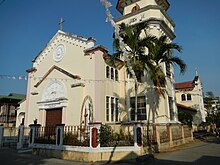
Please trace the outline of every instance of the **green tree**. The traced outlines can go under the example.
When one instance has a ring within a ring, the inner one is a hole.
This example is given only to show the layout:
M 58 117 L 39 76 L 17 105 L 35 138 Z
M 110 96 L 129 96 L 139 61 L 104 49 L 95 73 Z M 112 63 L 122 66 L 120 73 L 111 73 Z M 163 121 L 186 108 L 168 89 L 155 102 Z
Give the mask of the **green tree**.
M 164 89 L 166 82 L 166 76 L 162 68 L 162 63 L 166 63 L 166 66 L 174 65 L 174 64 L 178 65 L 180 69 L 180 73 L 185 73 L 186 65 L 182 59 L 178 57 L 173 55 L 174 50 L 181 52 L 182 48 L 178 44 L 174 43 L 169 43 L 166 36 L 162 36 L 158 38 L 154 36 L 147 34 L 146 30 L 146 26 L 147 26 L 146 22 L 142 22 L 133 26 L 128 26 L 122 23 L 120 26 L 121 31 L 120 35 L 123 39 L 124 42 L 127 46 L 126 50 L 128 51 L 128 57 L 130 60 L 131 66 L 134 71 L 136 77 L 138 82 L 135 82 L 135 114 L 137 114 L 137 98 L 138 84 L 141 80 L 141 76 L 142 77 L 145 69 L 147 72 L 154 85 L 156 90 L 160 95 L 164 96 Z M 113 56 L 113 58 L 122 56 L 122 52 L 119 48 L 119 43 L 117 39 L 114 42 L 114 48 L 116 49 L 116 53 Z M 137 115 L 135 115 L 135 120 L 137 120 Z M 128 69 L 128 73 L 130 73 L 129 71 Z M 126 63 L 127 68 L 128 67 Z
M 175 43 L 171 43 L 167 41 L 167 37 L 166 36 L 162 36 L 158 38 L 155 38 L 153 42 L 149 42 L 147 46 L 149 50 L 149 53 L 146 62 L 146 64 L 148 68 L 150 79 L 152 80 L 157 91 L 160 95 L 164 96 L 165 91 L 164 88 L 166 84 L 166 75 L 163 71 L 162 64 L 165 63 L 166 65 L 166 69 L 170 69 L 170 66 L 177 65 L 180 69 L 180 73 L 184 73 L 186 69 L 186 65 L 184 61 L 180 58 L 176 56 L 175 57 L 173 53 L 175 49 L 179 52 L 183 51 L 182 50 L 181 46 Z
M 148 35 L 143 36 L 140 34 L 144 33 L 144 31 L 146 35 L 145 27 L 146 27 L 146 22 L 144 22 L 138 24 L 134 26 L 126 26 L 123 22 L 120 26 L 121 31 L 120 35 L 123 39 L 123 41 L 126 45 L 126 49 L 128 53 L 128 57 L 130 61 L 131 66 L 135 74 L 137 81 L 135 81 L 135 121 L 137 121 L 137 96 L 138 86 L 138 82 L 141 82 L 141 77 L 143 76 L 144 70 L 146 70 L 147 69 L 145 61 L 146 60 L 147 52 L 146 53 L 147 45 L 155 39 L 155 37 Z M 113 55 L 113 59 L 116 57 L 121 57 L 119 56 L 123 55 L 121 50 L 120 49 L 119 43 L 118 39 L 114 39 L 114 48 L 116 49 L 116 53 Z M 132 77 L 132 75 L 129 70 L 128 68 L 127 71 Z M 129 67 L 127 63 L 125 64 L 127 68 Z

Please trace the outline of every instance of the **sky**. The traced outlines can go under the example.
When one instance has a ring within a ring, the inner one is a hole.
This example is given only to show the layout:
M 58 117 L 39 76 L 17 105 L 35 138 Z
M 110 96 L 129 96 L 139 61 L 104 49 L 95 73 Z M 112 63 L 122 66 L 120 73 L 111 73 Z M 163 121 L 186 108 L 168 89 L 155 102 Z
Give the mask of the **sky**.
M 0 0 L 0 79 L 0 95 L 7 95 L 10 93 L 15 93 L 26 94 L 27 79 L 26 81 L 23 76 L 27 76 L 26 70 L 32 68 L 32 61 L 47 43 L 59 29 L 59 21 L 61 17 L 66 21 L 63 24 L 63 31 L 88 38 L 92 36 L 97 40 L 96 45 L 102 45 L 109 49 L 110 54 L 113 50 L 112 45 L 112 36 L 113 30 L 109 22 L 106 22 L 106 18 L 105 9 L 100 2 L 100 0 L 82 0 L 78 1 L 74 0 Z M 174 42 L 184 47 L 182 53 L 175 53 L 176 56 L 180 56 L 187 64 L 187 69 L 185 75 L 180 75 L 177 67 L 175 73 L 175 82 L 192 81 L 197 71 L 203 83 L 203 92 L 212 91 L 215 96 L 220 96 L 220 48 L 220 30 L 220 13 L 219 8 L 220 4 L 220 0 L 169 0 L 170 6 L 167 12 L 176 24 L 175 29 L 176 37 Z M 116 9 L 117 0 L 109 0 L 113 5 L 110 9 L 114 18 L 118 18 L 120 14 Z

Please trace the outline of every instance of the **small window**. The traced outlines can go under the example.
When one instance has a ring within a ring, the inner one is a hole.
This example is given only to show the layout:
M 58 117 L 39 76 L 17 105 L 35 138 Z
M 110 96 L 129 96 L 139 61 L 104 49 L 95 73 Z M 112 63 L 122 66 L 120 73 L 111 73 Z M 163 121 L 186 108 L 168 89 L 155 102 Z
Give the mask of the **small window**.
M 114 97 L 111 97 L 111 121 L 114 121 L 114 116 L 115 118 L 114 113 Z
M 192 94 L 187 94 L 187 101 L 188 101 L 192 100 L 191 95 Z
M 110 78 L 109 71 L 109 66 L 106 66 L 106 78 Z
M 131 13 L 132 12 L 133 13 L 141 9 L 140 8 L 140 7 L 137 3 L 132 9 Z
M 110 97 L 108 96 L 106 96 L 106 121 L 109 121 L 109 105 Z
M 118 70 L 116 68 L 115 73 L 115 80 L 118 81 Z
M 186 97 L 185 94 L 182 94 L 181 96 L 181 100 L 184 101 L 186 101 Z
M 168 99 L 169 106 L 170 116 L 170 120 L 174 120 L 174 114 L 173 103 L 173 99 L 174 98 L 170 97 Z
M 116 110 L 115 113 L 115 121 L 118 121 L 119 113 L 119 99 L 117 98 L 115 98 L 115 102 L 116 106 L 115 104 L 116 109 L 114 110 Z
M 114 70 L 115 69 L 111 68 L 111 79 L 114 79 Z

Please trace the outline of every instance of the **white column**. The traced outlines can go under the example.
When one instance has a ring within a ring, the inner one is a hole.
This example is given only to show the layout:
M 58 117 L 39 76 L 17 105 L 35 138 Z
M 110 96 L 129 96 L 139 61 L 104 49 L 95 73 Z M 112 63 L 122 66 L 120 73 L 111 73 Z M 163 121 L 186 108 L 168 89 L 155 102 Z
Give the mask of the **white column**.
M 21 149 L 23 145 L 24 135 L 24 125 L 20 125 L 19 128 L 18 141 L 17 145 L 17 149 Z

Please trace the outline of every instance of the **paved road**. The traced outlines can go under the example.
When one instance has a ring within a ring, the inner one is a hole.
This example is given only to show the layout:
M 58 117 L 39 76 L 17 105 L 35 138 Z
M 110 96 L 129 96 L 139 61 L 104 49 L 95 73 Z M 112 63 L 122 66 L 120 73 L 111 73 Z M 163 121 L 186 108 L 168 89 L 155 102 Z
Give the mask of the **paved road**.
M 125 161 L 115 162 L 112 164 L 119 165 L 133 165 L 137 164 L 162 165 L 194 165 L 192 164 L 205 165 L 209 164 L 212 165 L 219 165 L 220 163 L 220 138 L 208 138 L 210 139 L 206 139 L 206 141 L 189 146 L 180 150 L 165 153 L 155 154 L 154 158 L 148 159 L 146 160 L 144 159 L 138 162 L 134 161 L 136 160 L 130 161 Z M 28 153 L 17 153 L 16 151 L 8 149 L 0 149 L 0 165 L 62 165 L 101 165 L 108 164 L 104 162 L 94 163 L 87 163 L 71 161 L 62 160 L 53 158 L 45 158 L 37 156 L 34 156 Z
M 157 154 L 156 153 L 155 158 L 150 164 L 155 165 L 153 164 L 170 165 L 194 165 L 192 164 L 201 165 L 208 165 L 206 164 L 215 165 L 219 165 L 220 163 L 220 138 L 216 138 L 210 137 L 212 138 L 209 138 L 205 141 L 178 151 L 166 153 Z

